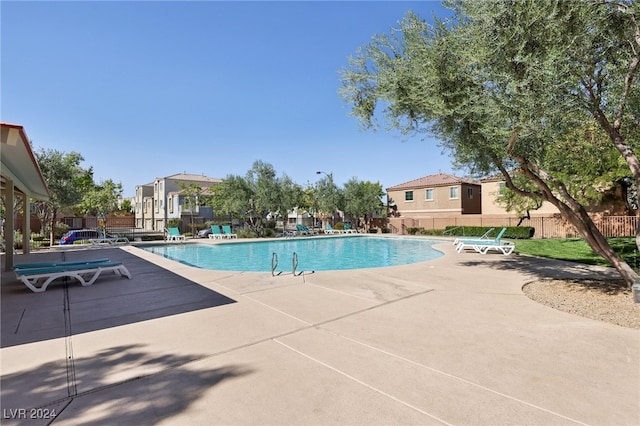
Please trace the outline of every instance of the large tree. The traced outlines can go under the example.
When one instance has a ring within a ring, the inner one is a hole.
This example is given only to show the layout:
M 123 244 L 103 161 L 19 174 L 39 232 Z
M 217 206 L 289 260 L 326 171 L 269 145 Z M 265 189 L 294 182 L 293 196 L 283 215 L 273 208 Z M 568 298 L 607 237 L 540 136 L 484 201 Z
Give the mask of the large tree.
M 316 184 L 314 193 L 316 198 L 318 211 L 322 217 L 333 219 L 335 212 L 344 208 L 344 197 L 343 190 L 336 185 L 333 178 L 333 174 L 329 173 L 317 182 Z
M 121 183 L 116 183 L 110 179 L 103 181 L 95 185 L 92 179 L 84 187 L 82 198 L 79 203 L 75 205 L 73 209 L 75 213 L 81 216 L 85 215 L 96 216 L 105 214 L 119 209 L 118 202 L 123 191 Z
M 34 210 L 41 221 L 44 229 L 50 230 L 50 244 L 54 244 L 55 234 L 55 224 L 58 214 L 62 209 L 71 208 L 81 201 L 89 182 L 93 185 L 93 174 L 91 169 L 87 170 L 80 167 L 83 157 L 78 152 L 65 153 L 55 150 L 40 149 L 34 152 L 51 196 L 48 201 L 35 201 Z
M 213 202 L 215 210 L 242 218 L 249 225 L 251 229 L 259 235 L 263 235 L 266 220 L 268 216 L 274 217 L 281 216 L 286 221 L 287 213 L 303 202 L 303 189 L 285 174 L 279 177 L 271 164 L 258 160 L 253 163 L 252 167 L 244 177 L 232 175 L 226 177 L 222 183 L 217 185 Z
M 638 70 L 640 59 L 640 32 L 637 21 L 640 7 L 636 2 L 561 0 L 475 1 L 459 0 L 445 3 L 456 13 L 450 21 L 437 20 L 431 27 L 411 12 L 401 22 L 401 32 L 377 37 L 351 60 L 349 69 L 343 70 L 343 96 L 353 106 L 352 111 L 367 128 L 375 124 L 376 106 L 383 103 L 386 119 L 404 132 L 431 132 L 453 153 L 458 165 L 467 167 L 474 173 L 487 175 L 501 173 L 509 189 L 520 195 L 552 203 L 585 239 L 594 250 L 609 261 L 630 285 L 638 276 L 612 249 L 590 218 L 574 188 L 581 174 L 574 161 L 570 161 L 562 154 L 571 133 L 589 123 L 598 124 L 627 164 L 636 186 L 640 186 L 640 164 L 634 150 L 638 141 L 639 107 Z M 592 164 L 600 159 L 583 157 L 582 161 Z M 579 174 L 570 174 L 571 167 Z
M 367 229 L 367 216 L 371 217 L 374 212 L 382 210 L 383 204 L 381 198 L 385 195 L 382 186 L 379 182 L 374 183 L 369 181 L 361 181 L 354 177 L 345 183 L 344 190 L 344 197 L 345 201 L 344 212 L 358 219 L 365 218 L 365 232 Z

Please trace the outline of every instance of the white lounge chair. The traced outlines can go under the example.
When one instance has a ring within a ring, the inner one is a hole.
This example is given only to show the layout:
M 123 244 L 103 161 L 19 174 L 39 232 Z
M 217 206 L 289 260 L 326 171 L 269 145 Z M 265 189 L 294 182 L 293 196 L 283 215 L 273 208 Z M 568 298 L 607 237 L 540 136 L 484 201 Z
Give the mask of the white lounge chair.
M 325 233 L 328 234 L 344 234 L 345 232 L 344 230 L 336 229 L 335 229 L 329 224 L 326 225 Z
M 484 240 L 480 239 L 472 240 L 463 240 L 457 245 L 456 250 L 460 254 L 465 248 L 470 248 L 481 254 L 485 254 L 489 250 L 484 248 L 488 246 L 498 246 L 512 244 L 510 243 L 501 244 L 501 239 L 505 232 L 507 228 L 502 228 L 494 240 Z M 514 250 L 512 249 L 509 254 Z
M 40 268 L 59 267 L 74 265 L 85 265 L 98 264 L 112 261 L 108 258 L 97 258 L 95 259 L 84 259 L 69 261 L 54 261 L 50 262 L 28 263 L 24 263 L 14 264 L 12 267 L 13 270 L 20 270 Z
M 168 241 L 186 241 L 186 237 L 184 235 L 180 234 L 179 229 L 174 227 L 170 227 L 172 228 L 165 228 L 165 239 Z
M 349 223 L 345 223 L 344 226 L 344 233 L 351 234 L 358 233 L 357 229 L 352 229 Z
M 209 240 L 210 239 L 219 239 L 226 238 L 226 237 L 222 232 L 219 225 L 212 225 L 211 227 L 212 233 L 208 235 Z
M 59 278 L 67 277 L 76 279 L 80 282 L 82 286 L 91 286 L 104 271 L 110 271 L 119 276 L 125 276 L 131 280 L 131 275 L 125 266 L 120 262 L 105 261 L 105 262 L 68 263 L 56 266 L 47 266 L 31 268 L 21 268 L 15 269 L 16 277 L 26 285 L 31 290 L 38 293 L 46 291 L 48 285 Z
M 500 252 L 505 255 L 509 255 L 514 251 L 515 247 L 514 243 L 504 241 L 497 243 L 492 242 L 482 243 L 474 245 L 474 250 L 482 254 L 486 254 L 490 250 L 495 250 Z
M 237 234 L 232 233 L 232 230 L 230 225 L 222 225 L 222 227 L 223 235 L 227 238 L 231 239 L 232 238 L 237 238 Z
M 92 246 L 99 246 L 105 244 L 111 245 L 115 245 L 119 243 L 127 244 L 131 243 L 127 237 L 116 236 L 112 236 L 106 234 L 98 238 L 88 239 Z
M 462 237 L 459 237 L 454 240 L 453 245 L 457 246 L 463 241 L 470 241 L 485 240 L 489 240 L 489 236 L 493 230 L 496 228 L 491 228 L 488 230 L 482 235 L 478 237 L 470 237 L 466 238 Z

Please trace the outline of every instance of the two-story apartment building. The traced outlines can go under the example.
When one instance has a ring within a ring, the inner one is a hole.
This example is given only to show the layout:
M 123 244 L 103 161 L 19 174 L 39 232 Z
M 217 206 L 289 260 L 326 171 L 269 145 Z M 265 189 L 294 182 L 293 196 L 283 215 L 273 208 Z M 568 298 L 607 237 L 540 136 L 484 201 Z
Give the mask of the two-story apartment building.
M 390 208 L 391 216 L 396 217 L 418 218 L 435 217 L 447 217 L 470 214 L 482 214 L 481 189 L 480 183 L 473 180 L 442 173 L 427 176 L 387 188 L 387 195 Z
M 148 184 L 136 186 L 134 202 L 136 227 L 140 229 L 162 231 L 167 225 L 168 220 L 181 218 L 185 215 L 199 215 L 198 202 L 192 207 L 185 206 L 185 198 L 180 183 L 190 186 L 195 183 L 205 192 L 212 186 L 223 181 L 222 179 L 199 175 L 182 173 L 156 179 Z

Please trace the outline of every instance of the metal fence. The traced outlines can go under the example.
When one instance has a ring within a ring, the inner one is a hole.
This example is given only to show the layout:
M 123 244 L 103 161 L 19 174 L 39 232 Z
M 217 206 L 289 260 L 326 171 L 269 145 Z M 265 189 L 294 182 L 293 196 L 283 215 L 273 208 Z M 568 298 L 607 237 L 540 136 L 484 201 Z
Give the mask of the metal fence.
M 407 228 L 422 228 L 426 230 L 442 230 L 449 226 L 484 226 L 488 227 L 507 226 L 529 226 L 535 228 L 534 238 L 564 238 L 579 237 L 578 233 L 572 225 L 558 217 L 534 217 L 522 220 L 516 217 L 491 217 L 479 215 L 470 215 L 466 216 L 423 218 L 418 219 L 402 218 L 390 218 L 389 225 L 392 233 L 401 234 L 407 234 Z M 602 216 L 593 218 L 596 225 L 605 237 L 612 237 L 635 236 L 638 225 L 638 216 Z

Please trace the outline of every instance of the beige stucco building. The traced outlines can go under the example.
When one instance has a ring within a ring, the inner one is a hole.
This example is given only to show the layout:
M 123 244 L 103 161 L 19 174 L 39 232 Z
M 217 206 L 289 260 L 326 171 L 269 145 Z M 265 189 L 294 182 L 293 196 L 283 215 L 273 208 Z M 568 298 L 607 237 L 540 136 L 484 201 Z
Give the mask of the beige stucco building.
M 515 213 L 506 211 L 504 206 L 498 203 L 497 199 L 502 189 L 505 185 L 504 177 L 496 177 L 486 178 L 481 180 L 482 205 L 481 209 L 483 216 L 489 217 L 494 216 L 504 216 L 513 217 Z M 533 217 L 547 217 L 559 214 L 559 210 L 549 202 L 543 200 L 541 207 L 536 210 L 532 210 L 528 213 Z
M 427 176 L 387 188 L 387 195 L 390 208 L 390 216 L 395 217 L 418 218 L 437 217 L 447 217 L 482 213 L 481 190 L 480 183 L 471 179 L 463 178 L 447 174 L 440 173 Z
M 181 194 L 180 182 L 187 185 L 197 184 L 204 191 L 213 185 L 222 182 L 222 179 L 199 175 L 182 173 L 155 179 L 152 183 L 136 186 L 136 191 L 134 204 L 135 212 L 135 226 L 140 229 L 162 231 L 167 225 L 168 220 L 180 218 L 185 214 L 192 214 L 184 204 L 184 198 Z M 196 202 L 193 213 L 197 215 L 199 207 Z

